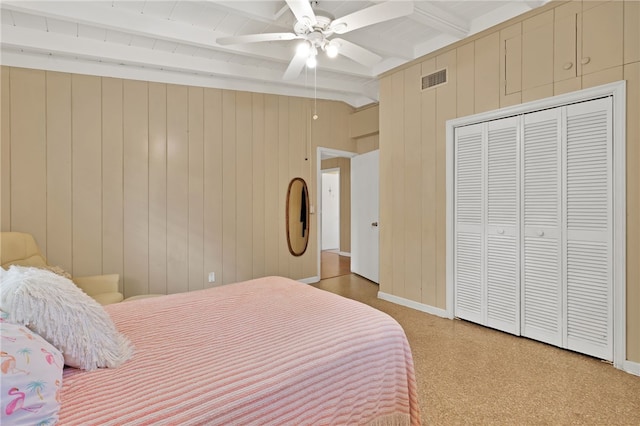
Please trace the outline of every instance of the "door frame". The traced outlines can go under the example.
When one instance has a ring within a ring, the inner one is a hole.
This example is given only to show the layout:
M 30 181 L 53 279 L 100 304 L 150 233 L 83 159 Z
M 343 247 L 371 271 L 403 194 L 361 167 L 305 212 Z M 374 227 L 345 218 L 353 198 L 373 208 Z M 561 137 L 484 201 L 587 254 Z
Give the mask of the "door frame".
M 317 160 L 316 168 L 317 172 L 316 179 L 316 193 L 317 199 L 316 203 L 317 209 L 317 219 L 316 217 L 317 230 L 316 235 L 318 236 L 317 241 L 317 265 L 318 277 L 320 277 L 321 267 L 322 235 L 322 195 L 321 191 L 322 187 L 322 174 L 321 163 L 323 154 L 331 156 L 331 158 L 342 157 L 350 159 L 358 155 L 357 153 L 318 146 L 316 158 Z
M 446 122 L 446 258 L 446 315 L 450 318 L 454 318 L 454 218 L 454 133 L 456 127 L 507 117 L 594 99 L 609 96 L 613 96 L 613 120 L 612 124 L 613 136 L 613 289 L 613 362 L 615 367 L 640 376 L 640 364 L 626 360 L 626 118 L 626 81 L 620 81 L 491 111 L 454 119 Z

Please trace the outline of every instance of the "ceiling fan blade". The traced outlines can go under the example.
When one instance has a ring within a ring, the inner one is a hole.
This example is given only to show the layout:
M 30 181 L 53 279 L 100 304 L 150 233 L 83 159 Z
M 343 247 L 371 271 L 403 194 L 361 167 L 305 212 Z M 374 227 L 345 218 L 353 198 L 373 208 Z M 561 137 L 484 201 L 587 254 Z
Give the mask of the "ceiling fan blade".
M 343 34 L 360 28 L 411 14 L 414 10 L 414 5 L 412 1 L 387 1 L 355 12 L 332 21 L 329 28 L 338 34 Z
M 298 21 L 304 21 L 305 17 L 309 19 L 311 25 L 316 25 L 317 23 L 316 17 L 309 0 L 286 0 L 286 2 Z
M 225 37 L 219 38 L 215 41 L 221 45 L 225 45 L 247 43 L 260 42 L 271 41 L 292 40 L 300 37 L 293 33 L 266 33 L 264 34 L 254 34 L 235 36 Z
M 350 58 L 359 63 L 368 67 L 372 67 L 373 66 L 382 60 L 382 57 L 362 47 L 343 39 L 338 38 L 334 38 L 330 41 L 339 43 L 338 53 L 342 55 Z
M 299 76 L 306 62 L 306 57 L 302 55 L 295 55 L 291 61 L 288 67 L 283 76 L 283 80 L 293 80 Z

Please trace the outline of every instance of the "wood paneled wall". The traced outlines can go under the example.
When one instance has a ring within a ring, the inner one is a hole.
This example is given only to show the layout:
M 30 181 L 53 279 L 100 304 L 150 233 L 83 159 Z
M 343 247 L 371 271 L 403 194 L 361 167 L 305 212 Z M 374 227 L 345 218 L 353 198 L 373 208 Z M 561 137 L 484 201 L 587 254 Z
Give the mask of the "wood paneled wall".
M 362 154 L 379 149 L 379 134 L 375 132 L 375 134 L 362 137 L 357 139 L 357 153 Z
M 346 253 L 351 253 L 351 190 L 350 159 L 346 158 L 334 158 L 321 161 L 321 170 L 336 168 L 340 169 L 340 251 Z M 368 106 L 364 107 L 352 113 L 349 119 L 350 136 L 355 140 L 357 153 L 362 154 L 379 149 L 379 137 L 378 104 Z
M 627 347 L 627 359 L 640 363 L 640 223 L 640 86 L 640 3 L 634 0 L 613 2 L 554 2 L 385 74 L 380 80 L 380 224 L 380 288 L 383 292 L 442 309 L 446 307 L 446 182 L 445 175 L 446 155 L 445 124 L 447 120 L 624 79 L 627 83 Z M 421 77 L 429 73 L 447 67 L 448 79 L 446 84 L 431 90 L 421 90 Z M 568 74 L 562 56 L 568 48 L 575 60 Z M 535 72 L 522 64 L 535 64 Z M 590 57 L 586 64 L 582 64 L 583 55 Z
M 285 197 L 290 178 L 303 177 L 310 187 L 310 199 L 315 201 L 316 187 L 315 153 L 317 145 L 348 151 L 356 151 L 355 141 L 349 138 L 349 117 L 353 109 L 341 102 L 318 101 L 318 121 L 311 120 L 312 100 L 290 97 L 3 67 L 1 71 L 1 191 L 0 229 L 32 233 L 51 264 L 58 265 L 76 275 L 119 273 L 125 297 L 148 293 L 173 293 L 276 274 L 298 279 L 317 276 L 316 215 L 311 216 L 311 240 L 306 253 L 300 257 L 292 257 L 287 248 L 285 227 Z M 207 283 L 208 272 L 216 272 L 216 283 Z

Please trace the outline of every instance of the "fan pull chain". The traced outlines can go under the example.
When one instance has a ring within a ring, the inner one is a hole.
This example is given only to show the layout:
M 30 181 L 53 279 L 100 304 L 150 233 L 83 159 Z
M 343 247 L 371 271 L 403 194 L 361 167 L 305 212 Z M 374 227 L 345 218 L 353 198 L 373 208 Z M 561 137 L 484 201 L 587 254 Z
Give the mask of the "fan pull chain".
M 314 111 L 313 120 L 317 120 L 318 119 L 317 110 L 317 68 L 314 68 Z

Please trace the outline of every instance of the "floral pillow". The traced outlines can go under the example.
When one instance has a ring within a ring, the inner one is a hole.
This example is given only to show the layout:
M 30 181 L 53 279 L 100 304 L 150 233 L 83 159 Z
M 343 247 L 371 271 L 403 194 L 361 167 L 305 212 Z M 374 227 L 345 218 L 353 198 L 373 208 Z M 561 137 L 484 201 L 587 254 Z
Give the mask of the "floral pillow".
M 7 322 L 5 313 L 0 311 L 1 359 L 0 367 L 2 380 L 0 385 L 1 397 L 1 403 L 0 424 L 30 424 L 34 425 L 55 424 L 58 419 L 58 414 L 60 407 L 60 392 L 62 387 L 63 357 L 59 351 L 41 337 L 24 326 Z

